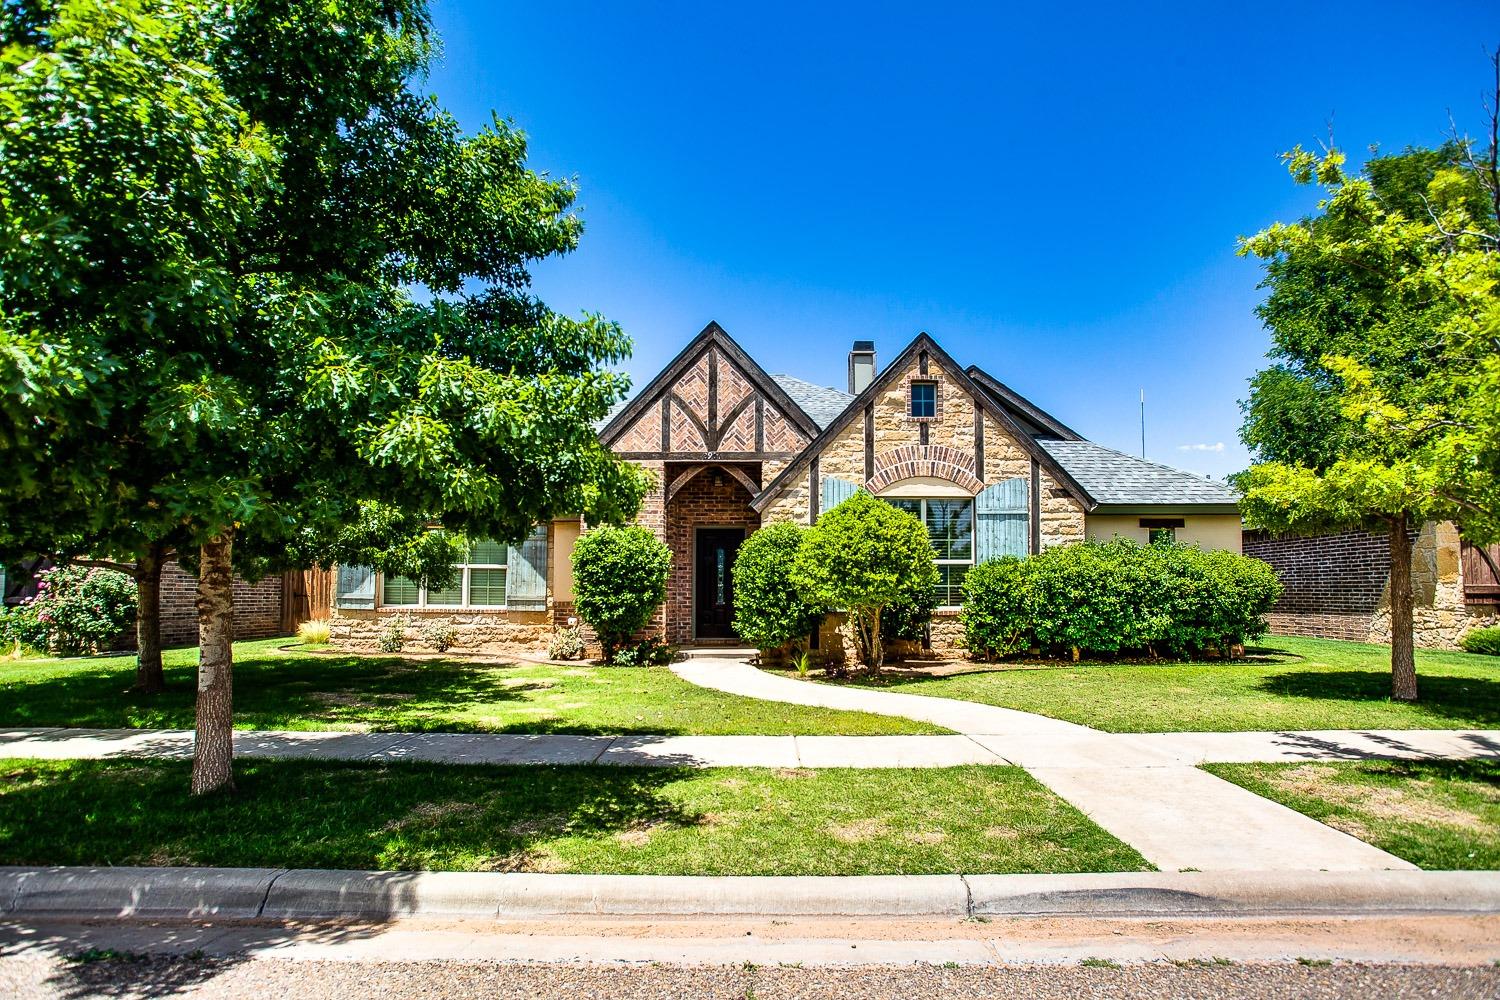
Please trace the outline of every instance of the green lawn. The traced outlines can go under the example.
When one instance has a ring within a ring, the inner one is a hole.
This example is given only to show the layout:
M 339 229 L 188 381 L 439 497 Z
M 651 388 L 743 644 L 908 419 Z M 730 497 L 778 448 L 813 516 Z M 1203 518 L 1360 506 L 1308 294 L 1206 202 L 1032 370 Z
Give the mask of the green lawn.
M 1271 636 L 1244 662 L 1108 664 L 1009 665 L 946 678 L 893 677 L 876 682 L 911 693 L 968 700 L 1033 712 L 1113 732 L 1347 729 L 1500 728 L 1500 658 L 1453 652 L 1418 651 L 1420 702 L 1407 705 L 1390 701 L 1389 647 L 1339 641 Z
M 947 732 L 927 724 L 866 713 L 817 709 L 733 696 L 687 684 L 666 668 L 605 668 L 586 665 L 504 664 L 282 651 L 290 640 L 274 639 L 235 644 L 234 700 L 237 726 L 249 729 L 503 732 L 509 733 L 771 735 L 806 734 L 911 734 Z M 0 726 L 77 726 L 111 728 L 193 728 L 195 649 L 168 650 L 165 659 L 170 692 L 152 697 L 127 691 L 135 677 L 132 657 L 0 662 Z
M 1204 769 L 1429 870 L 1500 869 L 1500 760 L 1467 761 L 1364 761 L 1360 762 L 1206 765 Z
M 754 875 L 991 872 L 1067 872 L 1151 870 L 1143 859 L 1017 768 L 972 766 L 947 769 L 817 770 L 628 768 L 603 766 L 525 767 L 260 761 L 238 761 L 234 794 L 198 799 L 188 797 L 188 764 L 174 761 L 41 761 L 0 759 L 0 865 L 208 865 L 413 870 L 484 870 L 654 874 Z

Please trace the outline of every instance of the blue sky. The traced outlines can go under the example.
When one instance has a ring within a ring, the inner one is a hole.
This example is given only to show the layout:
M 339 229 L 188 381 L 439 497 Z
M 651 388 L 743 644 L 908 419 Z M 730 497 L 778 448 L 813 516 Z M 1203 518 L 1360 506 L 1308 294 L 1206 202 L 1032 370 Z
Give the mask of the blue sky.
M 842 387 L 850 341 L 871 338 L 886 359 L 924 329 L 963 363 L 978 363 L 1100 444 L 1139 451 L 1138 391 L 1146 390 L 1148 457 L 1217 477 L 1244 467 L 1238 403 L 1269 342 L 1251 310 L 1260 299 L 1258 265 L 1234 255 L 1236 237 L 1308 211 L 1314 195 L 1289 183 L 1277 154 L 1334 135 L 1351 154 L 1442 141 L 1450 109 L 1462 127 L 1478 131 L 1488 45 L 1500 42 L 1500 14 L 1491 3 L 1316 5 L 986 5 L 969 9 L 933 4 L 521 4 L 434 0 L 443 54 L 426 86 L 471 129 L 496 112 L 529 133 L 533 167 L 578 180 L 585 235 L 579 252 L 535 269 L 535 290 L 562 312 L 597 311 L 622 323 L 637 345 L 628 369 L 641 385 L 713 318 L 770 370 Z

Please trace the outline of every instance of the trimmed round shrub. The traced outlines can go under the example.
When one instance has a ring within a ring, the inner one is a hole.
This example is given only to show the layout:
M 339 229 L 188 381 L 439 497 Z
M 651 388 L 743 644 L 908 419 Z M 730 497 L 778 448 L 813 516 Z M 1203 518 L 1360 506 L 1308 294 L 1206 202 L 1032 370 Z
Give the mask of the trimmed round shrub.
M 671 550 L 645 527 L 634 525 L 625 527 L 605 526 L 585 532 L 576 542 L 572 553 L 575 599 L 578 613 L 598 634 L 606 661 L 613 662 L 616 650 L 634 634 L 644 629 L 666 597 L 666 586 L 671 560 Z
M 1176 545 L 1141 546 L 1126 539 L 1107 542 L 1085 542 L 1051 549 L 1025 559 L 1006 558 L 975 567 L 965 579 L 963 617 L 967 645 L 975 654 L 994 659 L 1034 647 L 1050 655 L 1143 653 L 1186 657 L 1214 650 L 1222 654 L 1266 632 L 1265 615 L 1280 595 L 1281 585 L 1269 564 L 1234 553 Z
M 792 569 L 806 529 L 794 522 L 780 521 L 765 525 L 749 535 L 740 548 L 733 567 L 734 599 L 734 629 L 746 641 L 764 653 L 801 643 L 817 626 L 823 614 L 822 608 L 805 600 L 792 581 Z
M 1466 652 L 1484 655 L 1500 656 L 1500 626 L 1491 626 L 1472 629 L 1460 640 L 1460 647 Z
M 878 671 L 884 659 L 881 619 L 883 610 L 894 605 L 919 604 L 929 599 L 938 582 L 935 553 L 921 520 L 861 490 L 822 515 L 805 534 L 793 566 L 792 581 L 808 603 L 847 611 L 853 629 L 857 655 L 870 670 Z

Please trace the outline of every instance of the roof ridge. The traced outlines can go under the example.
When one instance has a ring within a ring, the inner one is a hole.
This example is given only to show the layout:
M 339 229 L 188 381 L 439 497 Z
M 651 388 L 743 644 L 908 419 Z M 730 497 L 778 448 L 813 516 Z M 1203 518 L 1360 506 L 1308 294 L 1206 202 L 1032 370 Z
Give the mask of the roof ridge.
M 820 389 L 835 392 L 853 398 L 853 394 L 849 393 L 845 390 L 840 390 L 835 387 L 816 382 L 788 373 L 772 373 L 769 377 L 773 379 L 787 379 Z

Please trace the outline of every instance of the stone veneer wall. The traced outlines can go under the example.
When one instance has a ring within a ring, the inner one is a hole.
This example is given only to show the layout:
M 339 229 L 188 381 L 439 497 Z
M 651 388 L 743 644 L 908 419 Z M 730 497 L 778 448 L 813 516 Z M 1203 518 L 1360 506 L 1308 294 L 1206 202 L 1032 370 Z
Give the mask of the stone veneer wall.
M 920 359 L 915 359 L 873 400 L 874 462 L 876 469 L 897 449 L 909 449 L 920 441 L 920 425 L 926 422 L 931 456 L 975 468 L 974 400 L 931 358 L 927 375 L 920 372 Z M 1040 475 L 1040 541 L 1043 548 L 1083 539 L 1086 532 L 1084 508 L 1043 471 Z M 1031 454 L 988 414 L 982 416 L 984 435 L 983 485 L 1031 475 Z M 835 435 L 819 453 L 819 474 L 865 485 L 865 429 L 863 415 L 856 415 L 849 425 Z M 808 522 L 810 474 L 806 470 L 765 510 L 764 519 Z M 931 649 L 941 655 L 961 651 L 962 628 L 956 612 L 939 612 L 931 624 Z M 914 378 L 938 382 L 938 417 L 924 422 L 909 417 L 909 386 Z M 820 653 L 837 659 L 853 646 L 842 633 L 842 619 L 835 616 L 820 636 Z
M 381 635 L 393 620 L 403 614 L 409 616 L 410 625 L 405 631 L 407 651 L 435 651 L 433 647 L 422 639 L 422 628 L 433 623 L 449 624 L 456 633 L 455 650 L 466 652 L 499 653 L 524 652 L 533 656 L 545 652 L 555 628 L 552 611 L 516 612 L 429 610 L 423 609 L 384 609 L 368 610 L 340 608 L 330 620 L 332 642 L 339 646 L 362 651 L 376 651 Z
M 281 634 L 282 589 L 280 576 L 269 577 L 253 584 L 237 576 L 233 582 L 234 635 L 236 639 L 253 639 L 273 637 Z M 164 646 L 196 645 L 198 640 L 198 623 L 195 604 L 197 579 L 185 571 L 174 561 L 163 567 L 161 578 L 161 619 L 162 641 Z M 133 631 L 123 638 L 126 648 L 135 648 Z
M 1384 643 L 1390 642 L 1388 577 L 1389 543 L 1384 535 L 1353 531 L 1308 537 L 1274 537 L 1247 531 L 1244 536 L 1244 553 L 1272 564 L 1285 586 L 1284 594 L 1268 617 L 1273 633 Z M 1500 622 L 1497 608 L 1465 605 L 1458 532 L 1451 522 L 1427 523 L 1414 536 L 1413 556 L 1414 638 L 1419 647 L 1452 649 L 1471 628 Z

